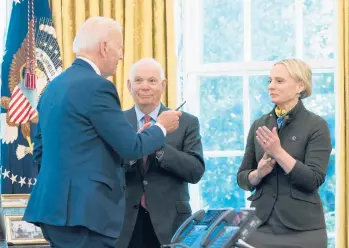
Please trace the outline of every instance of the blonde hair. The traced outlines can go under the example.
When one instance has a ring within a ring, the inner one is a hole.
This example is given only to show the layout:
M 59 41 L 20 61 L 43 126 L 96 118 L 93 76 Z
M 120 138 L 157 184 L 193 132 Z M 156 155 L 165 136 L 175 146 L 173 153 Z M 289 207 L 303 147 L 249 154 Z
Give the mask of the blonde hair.
M 309 65 L 302 61 L 303 60 L 295 59 L 285 59 L 278 62 L 274 64 L 280 64 L 284 65 L 291 76 L 293 78 L 298 81 L 303 83 L 304 85 L 304 89 L 300 94 L 300 98 L 304 98 L 309 97 L 312 93 L 312 71 Z

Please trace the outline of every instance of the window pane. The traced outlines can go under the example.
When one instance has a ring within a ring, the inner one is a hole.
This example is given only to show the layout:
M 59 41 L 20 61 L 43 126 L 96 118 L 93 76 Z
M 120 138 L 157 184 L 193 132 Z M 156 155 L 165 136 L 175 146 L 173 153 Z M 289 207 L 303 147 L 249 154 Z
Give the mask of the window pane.
M 334 58 L 334 40 L 336 37 L 335 29 L 334 27 L 336 19 L 334 17 L 335 0 L 303 0 L 303 14 L 304 22 L 303 20 L 304 52 L 304 57 L 308 59 L 330 58 Z
M 243 20 L 243 0 L 203 0 L 203 34 L 204 38 L 203 43 L 203 59 L 204 63 L 224 62 L 243 61 L 243 37 L 244 33 L 243 28 L 244 27 Z
M 243 81 L 242 77 L 223 76 L 221 77 L 200 77 L 200 120 L 203 145 L 205 150 L 215 151 L 228 150 L 244 150 L 243 121 L 243 94 L 242 85 Z
M 319 115 L 324 118 L 327 122 L 329 126 L 333 148 L 335 148 L 335 104 L 334 81 L 334 73 L 318 73 L 313 75 L 313 91 L 312 95 L 308 98 L 304 99 L 305 106 L 311 111 Z
M 252 8 L 251 12 L 252 32 L 252 60 L 264 60 L 269 61 L 282 59 L 286 57 L 291 57 L 295 55 L 295 24 L 294 17 L 295 19 L 294 0 L 255 0 L 251 1 Z
M 336 186 L 335 165 L 335 155 L 331 155 L 330 158 L 329 167 L 327 171 L 326 179 L 325 183 L 321 186 L 319 192 L 323 205 L 326 219 L 327 231 L 330 232 L 335 232 L 335 196 Z
M 238 208 L 245 207 L 245 192 L 238 187 L 237 182 L 236 176 L 243 157 L 221 157 L 219 158 L 209 158 L 205 160 L 206 170 L 202 180 L 200 182 L 200 191 L 202 195 L 203 201 L 203 208 L 207 207 L 212 208 L 220 208 L 227 207 Z
M 328 238 L 328 244 L 327 248 L 336 248 L 336 239 L 334 238 Z
M 267 87 L 268 87 L 268 76 L 264 75 L 260 75 L 256 76 L 250 76 L 249 79 L 249 90 L 250 112 L 250 120 L 252 125 L 253 121 L 259 118 L 264 114 L 268 113 L 273 109 L 274 105 L 270 100 Z

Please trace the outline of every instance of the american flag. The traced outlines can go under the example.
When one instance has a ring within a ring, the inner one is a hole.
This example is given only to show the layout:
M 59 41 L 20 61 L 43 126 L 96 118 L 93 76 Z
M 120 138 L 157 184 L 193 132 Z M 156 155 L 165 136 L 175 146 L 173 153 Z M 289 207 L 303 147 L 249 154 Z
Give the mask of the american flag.
M 12 94 L 9 105 L 8 113 L 10 121 L 10 122 L 18 125 L 23 124 L 31 120 L 37 116 L 37 112 L 35 108 L 32 107 L 32 106 L 26 97 L 18 86 L 16 86 Z

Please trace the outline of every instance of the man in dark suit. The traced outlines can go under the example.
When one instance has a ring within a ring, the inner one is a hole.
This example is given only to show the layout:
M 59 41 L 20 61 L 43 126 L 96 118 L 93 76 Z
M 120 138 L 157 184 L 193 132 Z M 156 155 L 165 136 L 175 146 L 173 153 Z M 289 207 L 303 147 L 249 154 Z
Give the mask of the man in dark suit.
M 205 168 L 198 118 L 184 112 L 179 120 L 180 124 L 178 129 L 166 137 L 166 145 L 160 150 L 145 158 L 134 161 L 125 160 L 124 165 L 126 172 L 126 212 L 124 226 L 118 242 L 118 248 L 155 248 L 161 245 L 170 243 L 171 238 L 180 225 L 191 215 L 191 209 L 189 201 L 188 183 L 197 183 L 203 175 Z M 135 102 L 135 106 L 124 113 L 135 130 L 143 129 L 145 123 L 153 123 L 157 121 L 160 114 L 169 109 L 160 103 L 162 95 L 166 87 L 166 80 L 160 64 L 153 59 L 145 58 L 135 63 L 131 68 L 128 88 Z
M 39 105 L 39 121 L 35 138 L 34 159 L 42 166 L 35 186 L 32 193 L 23 219 L 40 226 L 46 239 L 50 242 L 53 247 L 90 248 L 115 247 L 123 224 L 125 206 L 124 199 L 124 172 L 121 166 L 120 157 L 132 159 L 137 159 L 152 153 L 164 146 L 166 134 L 174 131 L 178 126 L 179 117 L 181 113 L 177 111 L 168 111 L 159 116 L 157 124 L 138 134 L 127 121 L 120 107 L 120 102 L 115 86 L 105 78 L 115 73 L 118 61 L 122 59 L 122 36 L 119 25 L 111 19 L 102 17 L 94 17 L 86 21 L 78 32 L 74 42 L 74 51 L 78 56 L 73 65 L 51 82 L 42 96 Z

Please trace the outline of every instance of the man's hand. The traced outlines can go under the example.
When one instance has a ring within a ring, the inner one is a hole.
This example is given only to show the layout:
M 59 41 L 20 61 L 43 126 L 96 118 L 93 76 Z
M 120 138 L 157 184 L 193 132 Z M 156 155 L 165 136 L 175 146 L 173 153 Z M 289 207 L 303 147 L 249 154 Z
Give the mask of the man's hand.
M 140 133 L 151 126 L 151 122 L 149 122 L 145 124 L 138 130 L 138 133 Z
M 157 119 L 157 123 L 160 124 L 166 129 L 167 133 L 169 133 L 173 132 L 178 128 L 179 124 L 179 116 L 183 115 L 181 111 L 167 110 L 169 111 L 165 111 L 160 114 Z

